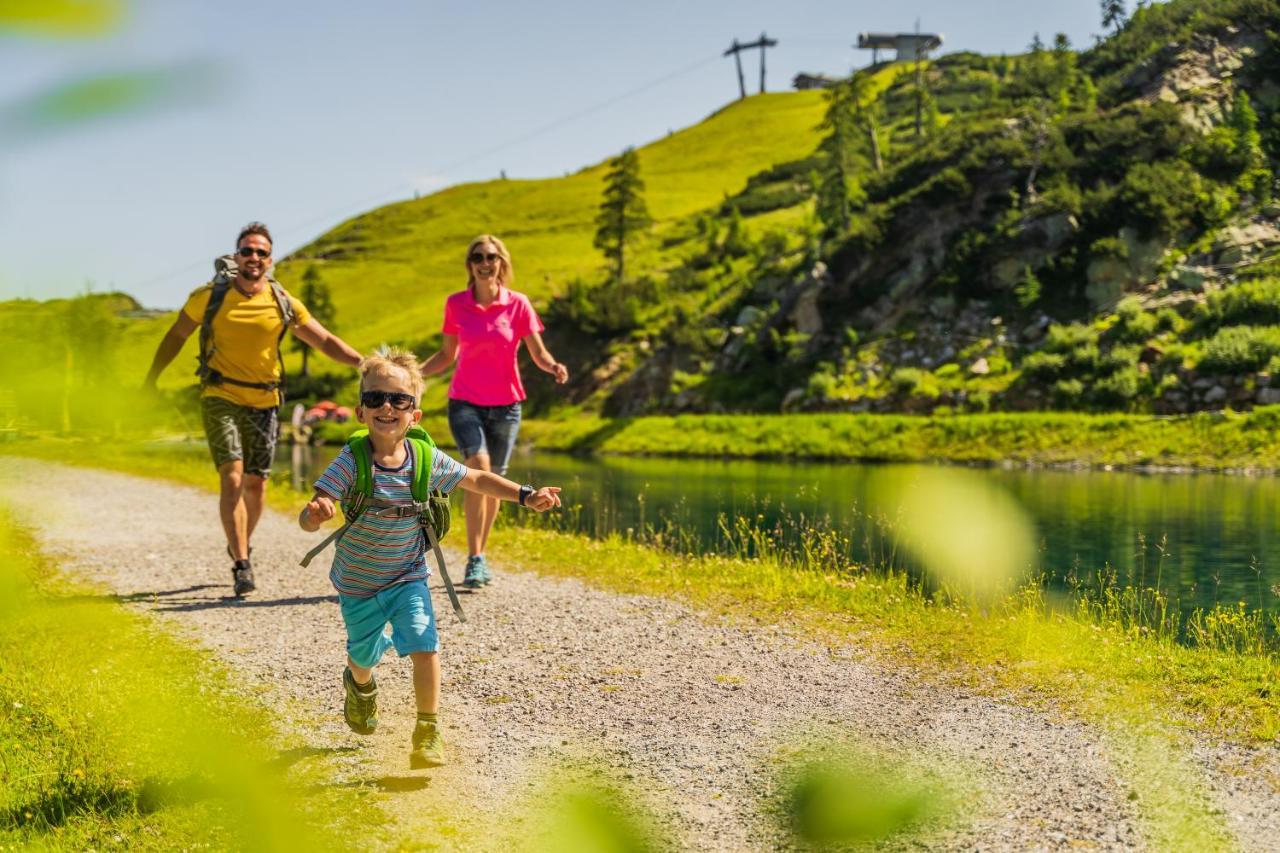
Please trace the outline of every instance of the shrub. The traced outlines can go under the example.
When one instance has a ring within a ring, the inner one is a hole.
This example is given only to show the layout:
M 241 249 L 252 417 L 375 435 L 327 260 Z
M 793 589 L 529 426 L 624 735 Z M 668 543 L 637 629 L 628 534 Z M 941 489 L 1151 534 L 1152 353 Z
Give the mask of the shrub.
M 1201 322 L 1212 329 L 1242 323 L 1257 324 L 1280 324 L 1280 279 L 1264 278 L 1244 282 L 1210 295 L 1200 316 Z
M 1061 405 L 1073 405 L 1078 404 L 1084 392 L 1084 383 L 1078 379 L 1066 379 L 1055 382 L 1051 389 L 1056 402 Z
M 1143 310 L 1140 300 L 1134 297 L 1127 297 L 1121 301 L 1117 307 L 1116 312 L 1118 319 L 1115 334 L 1118 340 L 1134 342 L 1142 342 L 1147 340 L 1155 334 L 1159 323 L 1156 315 Z
M 1280 354 L 1280 326 L 1230 326 L 1219 330 L 1214 336 L 1205 342 L 1204 353 L 1198 366 L 1203 371 L 1213 373 L 1235 373 L 1257 370 L 1268 364 L 1272 358 Z
M 1138 395 L 1143 378 L 1134 365 L 1130 364 L 1116 371 L 1109 376 L 1101 380 L 1094 385 L 1092 396 L 1099 403 L 1106 405 L 1115 405 L 1128 403 Z
M 1127 207 L 1127 212 L 1147 234 L 1157 233 L 1175 236 L 1199 220 L 1205 195 L 1202 178 L 1190 165 L 1181 160 L 1162 160 L 1150 163 L 1138 161 L 1126 174 L 1120 189 L 1119 199 Z
M 1065 371 L 1068 360 L 1066 354 L 1055 352 L 1040 351 L 1029 354 L 1022 362 L 1022 373 L 1030 379 L 1045 380 L 1052 379 Z

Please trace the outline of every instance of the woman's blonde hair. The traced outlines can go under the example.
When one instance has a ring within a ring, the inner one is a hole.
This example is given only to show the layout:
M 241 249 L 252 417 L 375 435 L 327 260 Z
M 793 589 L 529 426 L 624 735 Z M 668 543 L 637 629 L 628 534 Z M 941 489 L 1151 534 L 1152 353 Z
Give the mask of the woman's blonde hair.
M 487 242 L 491 244 L 496 248 L 501 260 L 498 276 L 499 281 L 503 286 L 511 287 L 514 281 L 514 271 L 509 250 L 499 237 L 488 234 L 482 234 L 473 239 L 468 246 L 464 260 L 464 265 L 468 274 L 468 285 L 469 289 L 474 283 L 474 277 L 471 272 L 470 256 L 477 246 Z
M 365 379 L 371 375 L 392 375 L 396 369 L 403 369 L 408 375 L 409 385 L 414 398 L 420 402 L 425 383 L 420 371 L 419 360 L 414 353 L 396 346 L 383 344 L 362 359 L 358 366 L 361 392 L 365 391 Z

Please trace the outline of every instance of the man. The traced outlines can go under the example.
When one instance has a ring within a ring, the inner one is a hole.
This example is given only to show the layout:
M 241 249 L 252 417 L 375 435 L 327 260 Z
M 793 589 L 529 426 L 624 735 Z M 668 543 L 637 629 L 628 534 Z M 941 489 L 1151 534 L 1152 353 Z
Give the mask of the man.
M 153 389 L 159 375 L 178 354 L 191 333 L 201 328 L 200 368 L 203 422 L 211 454 L 220 478 L 219 509 L 231 559 L 235 596 L 242 597 L 255 589 L 249 541 L 263 510 L 267 480 L 279 431 L 282 368 L 280 346 L 287 326 L 299 339 L 339 363 L 356 367 L 362 358 L 359 353 L 312 318 L 305 306 L 271 279 L 272 239 L 266 226 L 255 221 L 242 229 L 237 241 L 233 268 L 222 261 L 214 262 L 220 276 L 193 291 L 157 349 L 144 385 Z

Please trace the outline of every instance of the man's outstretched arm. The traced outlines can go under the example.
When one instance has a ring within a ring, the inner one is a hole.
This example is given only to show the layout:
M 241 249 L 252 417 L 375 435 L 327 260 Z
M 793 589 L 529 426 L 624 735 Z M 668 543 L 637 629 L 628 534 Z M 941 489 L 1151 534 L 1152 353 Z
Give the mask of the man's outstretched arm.
M 360 353 L 351 347 L 344 341 L 329 331 L 317 321 L 313 319 L 304 324 L 294 326 L 292 331 L 296 337 L 336 362 L 352 366 L 358 365 L 362 357 Z
M 144 387 L 154 387 L 161 372 L 168 366 L 181 350 L 188 337 L 198 328 L 199 324 L 189 318 L 183 311 L 179 311 L 177 318 L 160 343 L 155 354 L 151 367 L 144 382 Z

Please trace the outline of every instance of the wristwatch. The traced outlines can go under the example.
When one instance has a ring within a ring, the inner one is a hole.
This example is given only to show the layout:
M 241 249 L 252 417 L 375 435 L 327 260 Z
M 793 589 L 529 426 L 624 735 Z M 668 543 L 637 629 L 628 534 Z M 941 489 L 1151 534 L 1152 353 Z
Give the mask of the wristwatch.
M 521 506 L 525 506 L 528 498 L 534 494 L 535 490 L 532 486 L 527 484 L 519 486 L 519 496 L 518 501 Z

